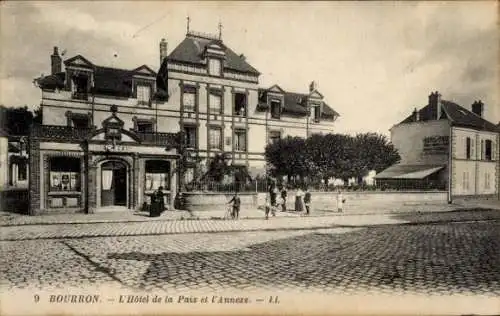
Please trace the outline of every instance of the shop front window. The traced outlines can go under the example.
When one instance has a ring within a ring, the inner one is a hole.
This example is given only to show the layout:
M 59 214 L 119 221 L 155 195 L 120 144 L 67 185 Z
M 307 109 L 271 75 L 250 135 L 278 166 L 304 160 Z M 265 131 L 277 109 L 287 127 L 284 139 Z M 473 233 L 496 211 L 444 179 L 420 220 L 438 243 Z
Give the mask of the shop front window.
M 166 191 L 170 190 L 170 164 L 168 161 L 158 160 L 150 160 L 146 161 L 145 170 L 145 191 L 153 191 L 161 187 Z
M 50 192 L 61 191 L 80 191 L 80 158 L 60 157 L 54 157 L 50 159 Z

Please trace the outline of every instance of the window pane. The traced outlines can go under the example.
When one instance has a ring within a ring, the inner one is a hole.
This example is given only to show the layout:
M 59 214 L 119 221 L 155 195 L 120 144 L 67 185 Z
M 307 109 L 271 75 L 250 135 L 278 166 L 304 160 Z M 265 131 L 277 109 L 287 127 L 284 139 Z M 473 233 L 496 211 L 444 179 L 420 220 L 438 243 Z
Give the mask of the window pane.
M 271 104 L 271 114 L 272 118 L 278 118 L 280 117 L 281 107 L 281 102 L 277 101 L 272 101 Z
M 183 101 L 184 109 L 187 110 L 193 110 L 195 109 L 196 99 L 196 94 L 192 93 L 184 93 L 183 96 Z
M 150 98 L 150 87 L 148 86 L 142 85 L 138 85 L 137 88 L 137 97 L 139 104 L 149 104 Z
M 80 191 L 80 158 L 58 157 L 54 157 L 50 159 L 50 191 Z
M 162 186 L 164 190 L 170 190 L 170 164 L 168 161 L 156 160 L 150 160 L 146 161 L 145 168 L 145 190 L 155 190 Z
M 210 59 L 209 62 L 209 74 L 214 75 L 220 76 L 221 72 L 221 64 L 220 60 L 216 59 Z
M 320 120 L 321 110 L 320 112 L 320 108 L 321 107 L 318 106 L 314 107 L 314 115 L 315 121 L 319 121 Z
M 196 128 L 194 127 L 186 127 L 184 128 L 185 136 L 185 145 L 188 147 L 192 148 L 196 147 Z
M 492 158 L 492 141 L 490 140 L 486 140 L 485 143 L 485 159 L 487 160 L 491 160 Z
M 235 150 L 241 151 L 245 151 L 246 149 L 246 132 L 242 130 L 239 130 L 235 132 L 235 137 L 234 141 L 235 145 Z
M 212 148 L 221 149 L 222 145 L 221 140 L 221 130 L 219 129 L 213 128 L 209 130 L 209 147 Z
M 209 104 L 211 113 L 212 112 L 220 113 L 221 111 L 221 96 L 213 94 L 210 94 L 209 99 Z
M 137 122 L 137 131 L 143 133 L 152 133 L 153 131 L 153 124 L 150 122 Z

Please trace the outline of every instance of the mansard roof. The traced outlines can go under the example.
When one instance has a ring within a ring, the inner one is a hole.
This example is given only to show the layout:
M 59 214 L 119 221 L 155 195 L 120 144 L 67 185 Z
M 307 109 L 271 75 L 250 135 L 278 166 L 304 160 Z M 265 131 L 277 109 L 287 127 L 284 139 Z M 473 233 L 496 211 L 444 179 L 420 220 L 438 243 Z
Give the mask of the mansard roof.
M 186 37 L 168 56 L 168 60 L 183 63 L 205 65 L 204 60 L 204 53 L 207 47 L 214 44 L 220 47 L 225 54 L 224 67 L 231 70 L 242 73 L 247 73 L 255 75 L 260 75 L 260 72 L 246 62 L 245 58 L 241 55 L 236 54 L 235 52 L 224 44 L 222 40 L 215 39 L 192 33 L 188 33 Z
M 132 70 L 108 67 L 95 65 L 81 55 L 78 55 L 69 59 L 64 62 L 67 68 L 72 66 L 85 67 L 94 73 L 94 93 L 122 97 L 130 97 L 132 94 L 132 86 L 133 78 L 137 76 L 146 76 L 151 77 L 151 80 L 157 84 L 157 95 L 166 95 L 166 84 L 157 78 L 157 74 L 149 67 L 145 65 L 140 66 Z M 62 89 L 66 86 L 66 71 L 42 77 L 35 79 L 40 88 L 49 90 Z
M 307 101 L 310 95 L 302 93 L 288 92 L 283 90 L 284 100 L 283 109 L 283 113 L 286 113 L 292 115 L 304 116 L 308 114 L 307 107 Z M 322 101 L 322 110 L 321 117 L 327 119 L 333 119 L 336 117 L 340 116 L 340 114 L 330 107 L 326 102 Z M 280 86 L 274 85 L 269 89 L 259 89 L 259 104 L 263 104 L 267 102 L 267 94 L 271 88 Z M 265 106 L 261 106 L 262 109 Z

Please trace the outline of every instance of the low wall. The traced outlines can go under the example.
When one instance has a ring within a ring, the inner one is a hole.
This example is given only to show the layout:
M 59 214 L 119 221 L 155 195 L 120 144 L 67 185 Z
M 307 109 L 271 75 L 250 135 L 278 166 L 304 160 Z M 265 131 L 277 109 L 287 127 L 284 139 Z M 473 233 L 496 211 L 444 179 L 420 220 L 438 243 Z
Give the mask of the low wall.
M 191 211 L 202 211 L 208 209 L 212 209 L 215 207 L 220 208 L 227 203 L 232 199 L 233 195 L 232 193 L 208 193 L 184 192 L 182 193 L 184 200 L 184 209 Z M 242 208 L 252 207 L 256 208 L 258 206 L 257 193 L 239 193 Z
M 447 192 L 441 191 L 395 192 L 378 192 L 367 191 L 363 192 L 343 192 L 342 195 L 346 201 L 345 208 L 365 208 L 367 209 L 381 207 L 399 205 L 434 204 L 443 204 L 447 203 Z M 337 192 L 311 192 L 312 198 L 312 209 L 324 209 L 333 210 L 337 208 L 336 202 Z M 295 196 L 295 192 L 288 192 L 287 205 L 287 209 L 294 209 Z M 262 206 L 265 202 L 265 192 L 258 198 L 258 204 Z
M 347 200 L 345 207 L 366 208 L 382 207 L 392 205 L 441 204 L 447 203 L 447 192 L 443 191 L 403 192 L 342 192 L 343 198 Z M 185 198 L 185 209 L 192 211 L 201 211 L 205 209 L 209 209 L 220 208 L 232 198 L 232 194 L 216 193 L 197 193 L 189 192 L 183 194 Z M 337 192 L 311 192 L 313 209 L 336 209 Z M 240 193 L 242 208 L 257 207 L 265 205 L 266 193 Z M 287 201 L 287 209 L 294 209 L 295 197 L 295 191 L 289 191 Z

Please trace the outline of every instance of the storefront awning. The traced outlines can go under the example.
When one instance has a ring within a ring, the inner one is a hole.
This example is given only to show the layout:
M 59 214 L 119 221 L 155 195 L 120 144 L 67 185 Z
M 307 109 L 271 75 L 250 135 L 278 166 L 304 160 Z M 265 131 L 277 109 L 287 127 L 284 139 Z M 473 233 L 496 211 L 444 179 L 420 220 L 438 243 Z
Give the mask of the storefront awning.
M 423 179 L 437 172 L 445 167 L 445 165 L 396 165 L 388 168 L 383 171 L 375 176 L 375 179 Z

